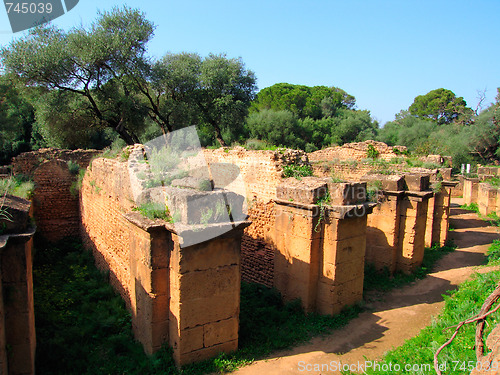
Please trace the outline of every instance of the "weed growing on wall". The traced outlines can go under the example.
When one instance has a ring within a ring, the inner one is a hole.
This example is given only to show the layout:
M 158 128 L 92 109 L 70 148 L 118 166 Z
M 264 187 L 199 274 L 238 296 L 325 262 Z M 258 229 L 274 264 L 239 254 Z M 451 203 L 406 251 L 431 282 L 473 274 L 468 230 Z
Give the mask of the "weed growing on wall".
M 286 178 L 293 177 L 299 180 L 303 177 L 311 176 L 313 175 L 313 171 L 311 166 L 310 165 L 306 165 L 290 164 L 292 165 L 287 165 L 283 167 L 283 176 Z
M 372 144 L 369 144 L 367 150 L 367 157 L 371 159 L 375 159 L 378 158 L 380 153 L 379 152 Z
M 170 221 L 170 214 L 168 209 L 164 204 L 153 202 L 147 202 L 132 210 L 140 212 L 144 216 L 152 220 L 161 219 L 166 221 Z

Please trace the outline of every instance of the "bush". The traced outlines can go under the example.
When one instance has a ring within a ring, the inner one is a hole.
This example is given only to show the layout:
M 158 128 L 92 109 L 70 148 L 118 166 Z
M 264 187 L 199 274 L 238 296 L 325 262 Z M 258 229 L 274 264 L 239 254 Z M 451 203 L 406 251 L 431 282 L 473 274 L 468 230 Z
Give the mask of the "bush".
M 300 180 L 301 178 L 302 177 L 311 176 L 313 175 L 313 171 L 311 166 L 309 165 L 304 165 L 290 164 L 292 165 L 287 165 L 283 167 L 283 174 L 284 178 L 293 177 Z

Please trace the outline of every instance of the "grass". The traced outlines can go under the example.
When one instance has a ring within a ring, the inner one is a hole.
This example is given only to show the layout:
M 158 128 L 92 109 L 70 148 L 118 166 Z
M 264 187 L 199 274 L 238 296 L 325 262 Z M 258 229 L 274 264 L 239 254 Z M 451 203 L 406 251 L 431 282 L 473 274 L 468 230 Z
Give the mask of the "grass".
M 484 274 L 475 274 L 473 278 L 463 283 L 457 291 L 450 292 L 445 297 L 445 306 L 441 314 L 432 324 L 421 331 L 418 336 L 406 341 L 404 345 L 388 352 L 378 364 L 380 365 L 399 364 L 402 370 L 389 373 L 397 374 L 410 373 L 403 371 L 405 364 L 419 364 L 428 366 L 426 370 L 410 372 L 417 374 L 429 374 L 434 373 L 432 364 L 434 354 L 439 347 L 450 338 L 456 325 L 460 322 L 471 317 L 478 312 L 484 301 L 495 288 L 500 277 L 500 270 Z M 468 324 L 462 328 L 453 342 L 440 353 L 439 360 L 440 364 L 446 363 L 447 369 L 446 374 L 463 374 L 470 373 L 470 369 L 459 368 L 471 361 L 477 363 L 474 349 L 475 341 L 475 324 Z M 500 318 L 500 313 L 498 312 L 488 317 L 484 337 L 488 335 L 491 330 L 498 322 Z M 384 374 L 389 372 L 368 370 L 366 374 Z
M 176 374 L 169 349 L 163 349 L 152 357 L 147 357 L 144 353 L 141 345 L 133 339 L 131 331 L 131 318 L 120 296 L 115 293 L 107 281 L 107 276 L 96 269 L 91 254 L 83 250 L 80 242 L 67 242 L 56 245 L 43 244 L 37 241 L 34 262 L 34 289 L 37 338 L 36 369 L 38 373 L 57 374 Z
M 364 290 L 366 292 L 373 290 L 384 291 L 388 291 L 392 289 L 406 285 L 416 280 L 423 278 L 432 271 L 433 267 L 438 260 L 448 253 L 454 251 L 457 246 L 450 242 L 444 246 L 440 247 L 436 245 L 430 248 L 425 249 L 423 261 L 420 267 L 413 274 L 405 274 L 401 272 L 398 272 L 391 276 L 389 270 L 385 269 L 381 271 L 376 270 L 372 264 L 366 264 L 365 267 Z
M 168 209 L 165 204 L 158 203 L 152 202 L 147 202 L 134 209 L 134 211 L 138 211 L 144 216 L 152 220 L 161 219 L 167 221 L 170 219 L 170 214 Z
M 0 196 L 8 194 L 27 199 L 30 199 L 33 195 L 35 186 L 33 181 L 30 180 L 27 176 L 21 175 L 14 175 L 8 178 L 0 180 Z
M 313 175 L 313 170 L 311 166 L 310 165 L 306 165 L 290 164 L 292 165 L 287 165 L 283 167 L 283 174 L 284 178 L 293 177 L 300 180 L 302 177 L 311 176 Z
M 53 245 L 41 243 L 37 239 L 34 267 L 35 312 L 37 319 L 37 372 L 47 374 L 201 374 L 230 371 L 277 350 L 289 348 L 314 336 L 341 327 L 358 314 L 360 308 L 356 306 L 345 310 L 335 317 L 313 314 L 303 314 L 299 300 L 284 304 L 278 291 L 256 284 L 242 283 L 240 313 L 239 351 L 231 354 L 221 354 L 217 358 L 186 366 L 179 370 L 175 368 L 170 349 L 164 348 L 151 357 L 145 355 L 140 344 L 133 339 L 131 331 L 131 318 L 120 296 L 115 293 L 107 281 L 107 276 L 96 269 L 91 254 L 83 250 L 81 243 L 68 241 Z

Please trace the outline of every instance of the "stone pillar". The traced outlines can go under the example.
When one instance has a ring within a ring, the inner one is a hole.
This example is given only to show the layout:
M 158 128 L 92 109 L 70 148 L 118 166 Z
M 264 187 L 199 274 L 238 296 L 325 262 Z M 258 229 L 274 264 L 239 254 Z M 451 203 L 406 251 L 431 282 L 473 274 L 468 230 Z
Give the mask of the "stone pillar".
M 409 191 L 406 192 L 401 211 L 398 259 L 397 269 L 406 273 L 410 273 L 420 266 L 423 260 L 425 245 L 425 237 L 427 220 L 428 204 L 429 198 L 433 196 L 433 191 L 428 191 L 429 185 L 429 175 L 406 175 L 405 178 Z
M 473 203 L 477 203 L 479 178 L 469 178 L 465 177 L 463 183 L 463 195 L 464 203 L 465 205 L 469 205 Z
M 9 220 L 0 219 L 0 223 L 4 228 L 5 234 L 0 237 L 0 269 L 2 292 L 2 298 L 0 302 L 3 306 L 3 317 L 4 329 L 0 331 L 0 345 L 4 335 L 4 346 L 0 351 L 0 357 L 1 369 L 8 368 L 8 372 L 3 373 L 14 375 L 35 374 L 35 355 L 36 343 L 34 310 L 32 264 L 33 236 L 36 228 L 30 224 L 29 218 L 31 202 L 17 197 L 6 196 L 3 206 L 9 216 Z M 7 361 L 1 356 L 7 347 Z
M 447 181 L 442 181 L 440 190 L 435 192 L 434 198 L 433 223 L 431 233 L 431 238 L 430 245 L 426 242 L 426 246 L 430 246 L 433 244 L 437 244 L 440 246 L 444 246 L 448 238 L 451 197 L 452 190 L 459 182 Z M 429 232 L 429 228 L 426 228 L 426 237 Z
M 243 230 L 250 223 L 244 223 L 222 235 L 204 242 L 181 248 L 182 237 L 186 238 L 192 235 L 189 231 L 185 232 L 180 236 L 172 234 L 173 246 L 170 258 L 169 271 L 170 286 L 169 291 L 170 298 L 169 307 L 169 342 L 173 350 L 174 360 L 178 366 L 207 359 L 215 356 L 222 352 L 227 353 L 238 349 L 238 337 L 240 294 L 240 253 Z
M 288 179 L 277 188 L 276 215 L 275 234 L 277 251 L 274 264 L 274 285 L 281 293 L 285 301 L 289 301 L 300 298 L 306 312 L 315 311 L 317 285 L 318 281 L 320 252 L 322 237 L 322 226 L 318 224 L 320 213 L 320 207 L 316 204 L 318 200 L 325 197 L 327 192 L 327 184 L 322 179 L 306 178 L 301 181 L 293 179 Z
M 496 213 L 497 199 L 497 193 L 498 189 L 486 183 L 478 183 L 478 192 L 477 201 L 479 209 L 479 214 L 486 216 L 491 213 Z
M 8 371 L 7 354 L 6 340 L 5 333 L 5 315 L 4 308 L 3 289 L 2 280 L 1 269 L 2 249 L 0 247 L 0 375 L 7 375 Z
M 425 230 L 425 247 L 431 247 L 435 241 L 433 235 L 434 219 L 435 219 L 434 215 L 436 208 L 437 203 L 435 199 L 440 200 L 440 192 L 435 191 L 433 195 L 428 199 L 427 218 Z
M 352 305 L 362 300 L 363 292 L 364 268 L 365 263 L 366 233 L 368 206 L 360 206 L 343 213 L 340 207 L 329 209 L 327 217 L 324 223 L 324 237 L 320 263 L 320 272 L 317 290 L 316 312 L 321 314 L 334 315 L 339 313 L 345 306 Z
M 301 299 L 305 311 L 332 315 L 338 313 L 344 306 L 353 304 L 362 298 L 365 253 L 366 245 L 366 217 L 374 205 L 366 203 L 366 184 L 339 183 L 335 184 L 319 178 L 306 178 L 302 180 L 288 179 L 278 186 L 276 204 L 276 241 L 277 253 L 275 257 L 275 286 L 282 294 L 285 300 Z M 326 197 L 327 186 L 330 198 L 329 204 L 323 201 Z
M 170 252 L 173 246 L 170 232 L 160 223 L 156 223 L 143 217 L 137 211 L 124 215 L 129 221 L 130 240 L 129 247 L 130 254 L 129 265 L 131 278 L 130 301 L 132 312 L 132 326 L 135 338 L 141 342 L 147 355 L 158 351 L 164 343 L 168 342 L 169 326 L 169 264 Z
M 373 209 L 372 214 L 368 216 L 367 221 L 366 263 L 374 265 L 377 270 L 382 270 L 387 269 L 391 274 L 395 272 L 398 259 L 399 237 L 399 228 L 402 202 L 404 197 L 405 181 L 402 176 L 367 175 L 361 178 L 365 181 L 377 181 L 381 189 L 376 196 L 377 204 Z

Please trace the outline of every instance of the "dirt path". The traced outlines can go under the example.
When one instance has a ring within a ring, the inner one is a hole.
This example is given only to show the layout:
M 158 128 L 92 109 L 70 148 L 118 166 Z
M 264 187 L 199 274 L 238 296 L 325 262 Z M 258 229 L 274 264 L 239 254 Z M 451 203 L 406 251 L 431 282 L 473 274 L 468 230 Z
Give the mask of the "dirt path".
M 420 330 L 430 324 L 433 316 L 437 315 L 444 305 L 442 295 L 447 291 L 455 288 L 473 273 L 475 266 L 482 264 L 488 247 L 494 239 L 500 239 L 498 228 L 489 226 L 475 215 L 459 208 L 460 199 L 453 199 L 453 206 L 451 210 L 451 225 L 456 228 L 450 235 L 458 247 L 456 251 L 443 257 L 435 267 L 435 271 L 425 278 L 405 287 L 383 295 L 379 300 L 369 304 L 369 310 L 362 313 L 345 327 L 327 336 L 314 338 L 310 342 L 289 350 L 275 353 L 267 359 L 258 361 L 237 371 L 237 375 L 286 374 L 341 374 L 334 371 L 307 371 L 306 365 L 329 364 L 333 361 L 351 365 L 365 362 L 365 358 L 372 360 L 379 358 L 387 351 L 394 347 L 402 345 L 404 341 L 418 334 Z

